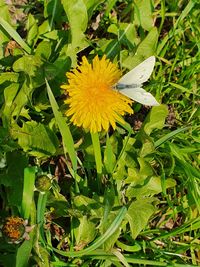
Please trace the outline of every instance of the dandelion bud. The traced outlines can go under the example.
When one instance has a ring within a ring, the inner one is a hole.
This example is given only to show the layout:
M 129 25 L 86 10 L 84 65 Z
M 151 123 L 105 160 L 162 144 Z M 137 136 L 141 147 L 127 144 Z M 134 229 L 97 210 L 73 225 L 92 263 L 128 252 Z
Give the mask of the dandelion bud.
M 37 177 L 35 182 L 35 186 L 38 191 L 42 192 L 46 192 L 50 189 L 52 185 L 51 180 L 47 175 L 41 175 Z

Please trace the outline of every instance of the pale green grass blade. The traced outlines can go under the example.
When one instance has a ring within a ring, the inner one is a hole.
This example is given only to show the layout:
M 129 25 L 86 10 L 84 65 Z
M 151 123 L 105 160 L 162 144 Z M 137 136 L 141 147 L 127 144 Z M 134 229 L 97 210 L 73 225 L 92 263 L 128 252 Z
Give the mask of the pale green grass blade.
M 173 137 L 181 132 L 182 132 L 189 129 L 190 127 L 188 126 L 186 127 L 180 128 L 173 131 L 169 133 L 157 140 L 154 144 L 155 147 L 159 147 L 159 146 Z
M 181 264 L 173 263 L 173 265 L 170 264 L 166 262 L 161 262 L 154 260 L 150 260 L 135 258 L 130 254 L 123 254 L 124 257 L 128 263 L 137 264 L 137 267 L 139 263 L 142 266 L 156 266 L 175 267 L 193 267 L 197 265 L 184 264 Z M 119 259 L 110 252 L 106 252 L 100 249 L 98 249 L 94 251 L 87 254 L 90 258 L 95 259 L 104 260 L 102 261 L 109 260 L 115 263 L 115 262 L 119 262 Z M 59 264 L 55 264 L 57 263 L 55 262 L 52 263 L 56 265 L 54 266 L 60 266 Z M 64 264 L 63 266 L 65 266 Z M 70 264 L 69 266 L 71 266 Z M 135 264 L 134 266 L 136 266 Z
M 35 185 L 35 178 L 36 168 L 34 167 L 28 167 L 24 169 L 24 181 L 23 192 L 21 208 L 21 214 L 24 219 L 28 219 L 30 215 L 32 204 L 34 191 Z
M 21 48 L 29 54 L 31 54 L 31 49 L 24 41 L 21 37 L 12 27 L 9 23 L 2 18 L 0 16 L 0 24 L 4 29 L 10 36 L 12 38 L 21 46 Z
M 47 90 L 49 98 L 54 115 L 59 128 L 63 139 L 63 143 L 64 151 L 69 154 L 69 156 L 71 160 L 74 172 L 76 173 L 77 169 L 77 158 L 76 151 L 75 151 L 73 138 L 69 128 L 62 114 L 59 110 L 59 108 L 52 92 L 47 80 L 46 81 Z
M 184 10 L 183 10 L 178 18 L 175 23 L 174 26 L 169 32 L 158 46 L 157 50 L 157 54 L 160 55 L 161 52 L 169 40 L 174 34 L 174 32 L 176 29 L 178 25 L 189 13 L 194 6 L 196 2 L 191 0 L 187 5 Z M 164 56 L 163 54 L 162 56 Z
M 119 212 L 115 219 L 105 233 L 100 237 L 96 240 L 97 241 L 87 248 L 77 252 L 66 252 L 56 249 L 53 248 L 54 251 L 61 255 L 68 257 L 78 257 L 82 256 L 87 255 L 102 245 L 119 227 L 127 212 L 127 208 L 126 207 L 122 207 Z
M 112 252 L 119 260 L 122 264 L 123 262 L 123 266 L 127 267 L 131 267 L 130 266 L 127 261 L 123 254 L 119 251 L 117 249 L 113 249 Z

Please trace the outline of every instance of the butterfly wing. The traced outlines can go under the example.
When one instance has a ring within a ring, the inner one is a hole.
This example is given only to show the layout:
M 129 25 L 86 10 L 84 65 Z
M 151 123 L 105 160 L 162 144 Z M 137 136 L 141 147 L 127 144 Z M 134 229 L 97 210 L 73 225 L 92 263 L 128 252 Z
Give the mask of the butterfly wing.
M 153 70 L 155 63 L 155 58 L 153 55 L 145 60 L 133 69 L 127 73 L 120 79 L 118 83 L 119 85 L 122 84 L 126 85 L 137 84 L 139 85 L 147 81 L 149 78 Z
M 156 106 L 159 105 L 159 104 L 155 98 L 153 97 L 151 93 L 147 92 L 142 88 L 138 87 L 136 88 L 132 87 L 134 88 L 128 87 L 130 88 L 122 89 L 119 92 L 123 94 L 131 99 L 140 103 L 144 105 L 152 106 Z

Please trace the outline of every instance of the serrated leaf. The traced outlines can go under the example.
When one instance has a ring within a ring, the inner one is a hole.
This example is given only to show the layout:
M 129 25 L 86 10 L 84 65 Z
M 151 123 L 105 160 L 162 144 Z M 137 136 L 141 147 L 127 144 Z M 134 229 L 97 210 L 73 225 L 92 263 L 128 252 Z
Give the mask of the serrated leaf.
M 144 199 L 137 200 L 132 202 L 128 209 L 126 216 L 127 219 L 130 225 L 131 234 L 133 239 L 135 239 L 139 234 L 146 226 L 148 222 L 149 219 L 155 211 L 155 207 L 151 204 L 154 199 L 150 198 L 142 198 Z
M 136 198 L 140 198 L 148 196 L 153 196 L 162 192 L 162 187 L 161 178 L 159 177 L 153 176 L 143 185 L 139 187 L 140 186 L 132 186 L 131 184 L 127 190 L 126 195 L 129 199 Z M 176 182 L 174 179 L 168 178 L 167 180 L 166 178 L 165 185 L 166 189 L 171 187 L 175 187 L 176 186 Z
M 30 153 L 30 154 L 38 157 L 42 157 L 54 155 L 58 147 L 58 140 L 56 136 L 52 130 L 48 127 L 42 124 L 32 121 L 30 122 L 24 122 L 23 126 L 16 134 L 18 138 L 18 142 L 21 147 L 22 147 L 24 151 Z

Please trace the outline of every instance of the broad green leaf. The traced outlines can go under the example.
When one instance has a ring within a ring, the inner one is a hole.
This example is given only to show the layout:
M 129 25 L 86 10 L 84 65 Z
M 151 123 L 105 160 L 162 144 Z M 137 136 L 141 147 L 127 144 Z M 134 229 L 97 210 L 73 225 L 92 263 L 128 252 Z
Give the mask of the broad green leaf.
M 59 192 L 55 192 L 55 189 L 53 194 L 50 190 L 48 193 L 48 196 L 46 206 L 50 207 L 50 208 L 52 211 L 54 218 L 65 217 L 68 213 L 69 208 L 69 204 L 65 197 L 60 193 Z
M 128 209 L 126 216 L 127 219 L 130 225 L 131 234 L 133 239 L 135 239 L 139 234 L 147 225 L 149 219 L 155 211 L 156 210 L 152 203 L 155 200 L 151 198 L 143 198 L 132 202 Z
M 33 15 L 31 14 L 28 15 L 26 26 L 27 34 L 27 35 L 26 39 L 29 46 L 31 47 L 37 42 L 38 38 L 37 39 L 38 32 L 38 28 L 37 21 Z
M 35 54 L 36 56 L 46 60 L 48 60 L 51 54 L 51 43 L 47 41 L 43 41 L 39 43 L 35 51 Z
M 32 155 L 39 157 L 43 157 L 50 156 L 55 154 L 58 147 L 58 140 L 56 135 L 52 130 L 51 132 L 50 128 L 40 123 L 34 122 L 35 121 L 31 121 L 29 122 L 24 122 L 22 128 L 17 131 L 16 134 L 18 141 L 19 144 L 23 149 L 25 151 Z
M 49 22 L 49 27 L 50 25 L 49 31 L 51 31 L 54 27 L 55 24 L 60 24 L 64 21 L 62 20 L 63 12 L 63 7 L 60 1 L 58 0 L 52 0 L 45 2 L 44 9 L 44 16 Z
M 130 23 L 120 23 L 119 25 L 115 24 L 111 24 L 108 28 L 108 32 L 112 33 L 116 35 L 118 39 L 116 43 L 116 40 L 112 40 L 110 43 L 110 47 L 109 51 L 106 51 L 106 52 L 109 56 L 116 53 L 119 53 L 118 48 L 125 46 L 127 46 L 130 51 L 132 51 L 137 44 L 139 43 L 139 39 L 136 32 L 135 25 Z M 109 46 L 108 46 L 106 50 L 108 50 Z M 114 44 L 111 46 L 112 42 Z M 101 45 L 101 48 L 103 51 L 102 47 Z
M 14 116 L 18 117 L 22 111 L 22 110 L 31 98 L 32 97 L 33 89 L 33 88 L 26 79 L 18 91 L 13 101 L 10 112 L 12 113 L 12 116 Z M 9 93 L 6 89 L 6 96 L 10 94 Z M 14 91 L 13 89 L 13 93 L 15 93 L 15 92 L 17 88 L 16 87 Z M 17 83 L 15 87 L 19 86 L 18 85 Z
M 41 86 L 43 83 L 44 85 L 44 65 L 40 57 L 31 55 L 27 56 L 26 54 L 25 56 L 21 57 L 17 60 L 14 62 L 13 67 L 14 71 L 17 72 L 23 72 L 27 74 L 31 79 L 32 85 L 29 85 L 29 87 L 31 86 L 35 88 Z
M 81 44 L 83 39 L 85 38 L 84 33 L 87 27 L 88 19 L 87 10 L 83 0 L 73 0 L 69 1 L 61 0 L 61 2 L 63 6 L 69 22 L 71 31 L 72 44 L 73 48 L 78 47 L 80 47 Z
M 88 14 L 88 20 L 90 19 L 93 14 L 93 13 L 97 7 L 97 6 L 101 5 L 104 1 L 105 0 L 83 0 L 86 6 Z
M 89 212 L 92 216 L 97 217 L 101 217 L 103 212 L 102 206 L 97 201 L 86 196 L 80 195 L 75 197 L 74 198 L 74 204 L 77 208 L 78 209 L 85 212 Z
M 17 83 L 18 79 L 19 79 L 19 75 L 18 73 L 10 72 L 4 72 L 0 74 L 0 84 L 3 84 L 5 82 L 13 82 Z
M 140 186 L 134 186 L 130 185 L 127 190 L 126 195 L 129 199 L 135 198 L 139 198 L 157 195 L 163 191 L 162 188 L 161 178 L 159 177 L 154 176 L 147 180 L 147 181 L 145 184 L 139 187 Z M 174 179 L 170 178 L 168 178 L 167 180 L 166 178 L 165 185 L 166 189 L 177 186 L 176 185 L 176 181 Z
M 167 118 L 168 113 L 168 109 L 166 105 L 161 105 L 153 107 L 145 120 L 143 128 L 144 132 L 148 135 L 150 135 L 153 130 L 156 129 L 161 129 L 164 127 L 166 116 Z
M 155 54 L 158 39 L 158 35 L 157 28 L 153 27 L 151 30 L 140 44 L 138 46 L 135 55 L 131 56 L 129 54 L 128 58 L 126 54 L 126 56 L 123 60 L 122 58 L 122 66 L 128 69 L 132 69 L 133 68 L 143 61 L 147 58 Z
M 129 50 L 133 50 L 133 49 L 137 44 L 138 46 L 139 40 L 140 40 L 138 36 L 135 28 L 135 24 L 120 23 L 120 28 L 119 33 L 118 40 L 122 45 L 126 45 L 129 49 Z
M 1 127 L 0 125 L 0 156 L 3 156 L 4 158 L 4 154 L 10 151 L 13 151 L 19 148 L 19 145 L 11 138 L 9 130 L 7 127 Z
M 152 168 L 150 164 L 143 158 L 138 158 L 138 161 L 140 166 L 140 170 L 139 172 L 142 180 L 144 180 L 144 178 L 154 175 L 152 174 L 154 173 Z
M 135 12 L 136 14 L 136 22 L 137 24 L 142 26 L 143 29 L 149 31 L 153 26 L 153 22 L 152 5 L 151 7 L 152 1 L 150 0 L 137 0 L 135 1 L 134 2 L 134 6 L 136 10 Z
M 7 3 L 3 0 L 1 0 L 0 3 L 0 17 L 2 18 L 10 24 L 11 24 L 12 21 L 11 16 L 9 11 L 9 7 Z M 3 41 L 1 38 L 0 40 Z
M 1 18 L 10 25 L 12 23 L 11 20 L 11 16 L 9 11 L 9 7 L 7 3 L 3 0 L 1 0 L 0 3 L 0 18 Z M 4 26 L 3 28 L 0 24 L 0 59 L 4 57 L 4 44 L 8 42 L 9 42 L 10 38 L 9 34 L 5 31 L 4 30 Z
M 50 21 L 49 20 L 45 20 L 38 28 L 39 34 L 39 36 L 45 36 L 46 33 L 51 33 Z M 55 40 L 58 39 L 58 35 L 56 39 L 55 37 Z M 48 38 L 51 39 L 53 38 Z M 54 41 L 54 38 L 53 39 Z
M 112 9 L 115 5 L 117 1 L 118 0 L 107 0 L 106 3 L 106 10 L 105 15 L 108 16 Z
M 4 101 L 5 99 L 4 105 L 2 117 L 3 121 L 4 127 L 8 127 L 8 126 L 10 123 L 10 117 L 14 109 L 15 105 L 13 105 L 13 102 L 16 96 L 19 89 L 19 84 L 17 83 L 12 83 L 6 87 L 4 91 Z
M 21 207 L 23 188 L 24 169 L 28 166 L 28 160 L 25 154 L 21 153 L 18 151 L 7 152 L 6 159 L 7 165 L 7 169 L 6 173 L 0 174 L 0 184 L 4 185 L 6 189 L 8 201 L 9 205 L 12 206 Z
M 69 44 L 63 46 L 59 54 L 59 57 L 55 60 L 54 65 L 60 70 L 61 74 L 62 76 L 63 74 L 62 80 L 64 76 L 64 81 L 66 81 L 65 73 L 70 70 L 71 67 L 75 68 L 77 65 L 77 50 L 73 48 L 71 44 L 67 45 Z
M 155 151 L 155 148 L 152 140 L 150 140 L 147 138 L 142 138 L 142 148 L 140 150 L 140 154 L 139 152 L 140 157 L 144 157 L 148 155 L 149 154 L 150 154 Z M 148 137 L 150 136 L 145 135 Z
M 144 183 L 144 181 L 147 177 L 151 177 L 154 173 L 154 172 L 151 166 L 144 158 L 140 157 L 138 157 L 137 160 L 139 164 L 139 168 L 137 167 L 133 168 L 133 166 L 128 168 L 128 176 L 126 180 L 125 179 L 126 183 L 133 183 L 133 185 L 137 185 L 138 184 L 140 185 Z
M 76 248 L 80 250 L 81 249 L 85 247 L 86 245 L 94 240 L 96 234 L 96 230 L 95 223 L 89 220 L 90 219 L 86 217 L 88 216 L 84 216 L 81 218 L 79 218 L 79 223 L 78 227 L 74 229 L 74 232 L 76 240 Z

